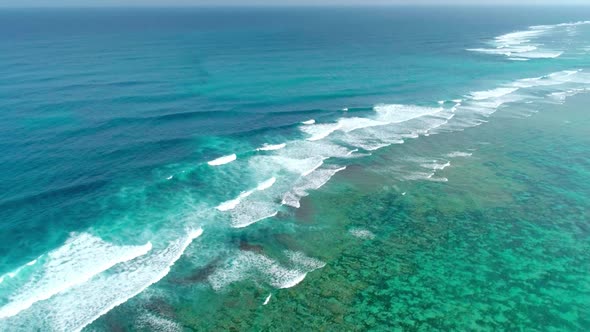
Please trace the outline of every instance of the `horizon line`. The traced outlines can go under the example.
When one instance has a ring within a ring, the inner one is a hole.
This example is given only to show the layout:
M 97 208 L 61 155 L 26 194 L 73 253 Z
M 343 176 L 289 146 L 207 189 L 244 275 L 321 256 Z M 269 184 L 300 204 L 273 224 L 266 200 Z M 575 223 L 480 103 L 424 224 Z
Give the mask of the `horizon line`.
M 323 7 L 328 8 L 348 8 L 395 7 L 498 7 L 561 7 L 565 6 L 572 7 L 590 7 L 590 3 L 576 3 L 567 2 L 558 4 L 557 3 L 545 4 L 506 4 L 482 3 L 478 4 L 470 3 L 400 3 L 384 4 L 380 3 L 358 4 L 340 4 L 326 3 L 314 4 L 310 3 L 302 4 L 260 4 L 256 3 L 250 4 L 172 4 L 165 5 L 155 4 L 109 4 L 103 5 L 99 4 L 77 5 L 61 5 L 39 6 L 32 5 L 28 6 L 10 5 L 0 5 L 0 9 L 79 9 L 102 8 L 127 8 L 131 9 L 142 8 L 167 9 L 168 8 L 319 8 Z

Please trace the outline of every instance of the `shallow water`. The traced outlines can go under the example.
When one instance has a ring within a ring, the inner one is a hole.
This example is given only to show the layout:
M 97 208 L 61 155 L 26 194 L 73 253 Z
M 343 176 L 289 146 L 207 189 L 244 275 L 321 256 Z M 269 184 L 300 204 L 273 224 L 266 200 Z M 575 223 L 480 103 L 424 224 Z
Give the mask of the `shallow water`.
M 0 73 L 9 79 L 0 83 L 0 123 L 3 152 L 0 176 L 6 190 L 0 193 L 0 330 L 290 330 L 296 327 L 306 330 L 588 330 L 590 298 L 588 220 L 590 197 L 587 108 L 589 27 L 583 10 L 535 10 L 526 12 L 501 10 L 400 8 L 384 10 L 304 9 L 153 11 L 104 10 L 95 15 L 82 11 L 4 11 Z
M 588 303 L 590 296 L 588 227 L 586 223 L 590 194 L 586 129 L 589 123 L 586 107 L 590 97 L 574 97 L 565 105 L 541 107 L 533 118 L 518 118 L 499 113 L 490 124 L 462 132 L 410 141 L 403 145 L 380 151 L 374 166 L 352 167 L 301 203 L 308 212 L 280 221 L 285 229 L 277 230 L 277 223 L 260 223 L 241 234 L 236 244 L 243 252 L 272 256 L 281 250 L 300 250 L 327 263 L 322 269 L 312 272 L 296 287 L 280 290 L 247 281 L 234 284 L 219 293 L 212 293 L 195 280 L 169 284 L 181 294 L 174 301 L 173 317 L 157 304 L 158 295 L 154 294 L 155 311 L 188 327 L 198 330 L 289 330 L 298 325 L 310 330 L 434 330 L 584 330 L 589 326 Z M 394 152 L 407 156 L 450 160 L 451 165 L 436 175 L 448 178 L 447 182 L 418 180 L 401 181 L 392 177 L 390 166 L 397 159 Z M 469 151 L 472 156 L 448 157 L 440 152 L 458 150 Z M 205 277 L 206 268 L 192 275 Z M 267 305 L 262 305 L 269 294 L 273 294 Z M 123 315 L 123 308 L 112 311 Z

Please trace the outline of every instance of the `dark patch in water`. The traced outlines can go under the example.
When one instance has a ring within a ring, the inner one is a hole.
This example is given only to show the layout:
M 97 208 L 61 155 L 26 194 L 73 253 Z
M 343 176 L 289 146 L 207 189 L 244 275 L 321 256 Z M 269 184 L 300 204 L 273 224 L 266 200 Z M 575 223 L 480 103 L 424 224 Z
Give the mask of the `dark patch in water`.
M 184 279 L 187 282 L 194 283 L 198 283 L 205 282 L 210 275 L 214 272 L 221 261 L 221 257 L 218 257 L 204 266 L 196 269 L 188 278 Z
M 264 247 L 261 245 L 255 244 L 251 244 L 245 241 L 241 241 L 239 244 L 239 249 L 243 251 L 247 251 L 254 252 L 260 254 L 262 254 L 264 250 Z
M 157 299 L 152 300 L 145 305 L 145 308 L 152 312 L 156 313 L 163 316 L 174 319 L 175 317 L 176 319 L 176 314 L 174 309 L 173 306 L 166 302 L 164 299 L 160 298 L 155 298 Z
M 222 260 L 222 257 L 218 257 L 213 260 L 205 265 L 197 268 L 192 271 L 189 276 L 182 278 L 176 278 L 171 280 L 172 283 L 183 285 L 185 284 L 200 283 L 205 283 L 210 275 L 214 272 L 219 265 Z

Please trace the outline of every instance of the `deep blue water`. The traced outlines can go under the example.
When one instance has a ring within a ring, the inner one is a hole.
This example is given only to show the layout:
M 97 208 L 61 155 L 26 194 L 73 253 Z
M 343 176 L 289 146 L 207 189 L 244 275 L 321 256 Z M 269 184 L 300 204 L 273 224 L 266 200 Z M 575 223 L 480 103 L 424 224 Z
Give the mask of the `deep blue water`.
M 524 108 L 529 102 L 561 103 L 560 97 L 583 91 L 590 82 L 586 71 L 590 63 L 590 26 L 584 22 L 562 26 L 556 24 L 589 20 L 589 8 L 386 7 L 382 8 L 281 8 L 100 9 L 0 10 L 0 247 L 0 326 L 25 329 L 36 326 L 44 330 L 70 330 L 84 327 L 113 307 L 158 282 L 203 228 L 200 254 L 190 254 L 198 266 L 207 264 L 218 252 L 233 251 L 228 235 L 258 222 L 267 223 L 299 206 L 299 199 L 323 184 L 357 155 L 370 165 L 372 152 L 413 138 L 477 127 L 502 105 L 510 103 Z M 123 274 L 128 287 L 113 287 L 114 294 L 100 299 L 89 297 L 82 313 L 64 313 L 58 303 L 116 283 Z M 207 163 L 235 153 L 236 161 L 217 166 Z M 56 318 L 40 323 L 39 315 L 54 307 Z M 209 279 L 215 292 L 234 282 Z M 290 282 L 273 280 L 267 283 L 281 289 Z M 518 30 L 526 34 L 495 39 Z M 299 278 L 286 272 L 280 275 L 288 280 Z M 274 149 L 258 150 L 263 144 L 276 145 Z M 552 74 L 536 81 L 518 81 Z M 313 118 L 316 124 L 301 124 Z M 318 267 L 308 262 L 308 271 Z

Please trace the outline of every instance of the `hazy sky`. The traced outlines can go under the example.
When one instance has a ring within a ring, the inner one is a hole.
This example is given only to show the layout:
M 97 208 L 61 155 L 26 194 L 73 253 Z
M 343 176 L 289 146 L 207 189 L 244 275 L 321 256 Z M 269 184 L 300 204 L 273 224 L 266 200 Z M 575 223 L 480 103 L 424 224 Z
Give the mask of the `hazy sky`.
M 191 6 L 207 5 L 205 6 L 222 5 L 291 5 L 367 5 L 371 4 L 382 5 L 409 5 L 413 4 L 420 5 L 436 4 L 443 5 L 451 4 L 488 5 L 492 4 L 501 5 L 561 5 L 565 4 L 574 5 L 590 5 L 590 0 L 363 0 L 250 0 L 0 0 L 0 7 L 52 7 L 73 6 L 77 7 L 86 6 Z

